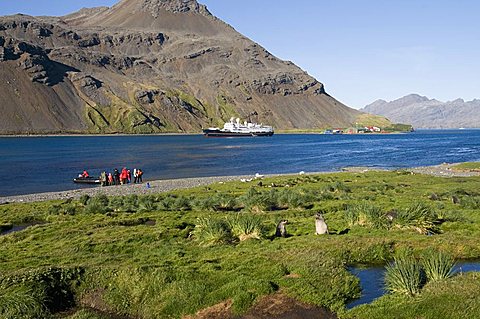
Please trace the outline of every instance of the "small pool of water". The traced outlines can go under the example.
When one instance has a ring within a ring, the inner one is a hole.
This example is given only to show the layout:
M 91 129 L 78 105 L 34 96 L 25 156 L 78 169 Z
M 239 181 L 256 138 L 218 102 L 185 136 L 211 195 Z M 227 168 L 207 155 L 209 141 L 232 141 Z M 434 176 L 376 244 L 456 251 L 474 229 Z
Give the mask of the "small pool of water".
M 458 261 L 454 268 L 454 272 L 456 273 L 475 272 L 480 272 L 480 260 L 468 261 L 464 261 L 466 260 L 459 262 Z
M 362 290 L 362 294 L 360 298 L 353 300 L 347 304 L 347 309 L 350 309 L 354 307 L 359 305 L 373 302 L 376 299 L 382 296 L 386 293 L 385 289 L 384 280 L 385 266 L 376 266 L 366 267 L 353 267 L 348 270 L 360 279 L 360 285 Z
M 385 270 L 384 266 L 361 266 L 357 267 L 353 267 L 349 268 L 349 271 L 360 279 L 360 283 L 362 291 L 362 294 L 360 298 L 353 300 L 347 304 L 346 308 L 349 309 L 362 304 L 367 304 L 382 296 L 386 293 L 384 281 Z M 454 273 L 476 272 L 480 272 L 480 260 L 472 260 L 468 261 L 465 260 L 457 262 L 454 268 Z
M 2 236 L 17 232 L 21 231 L 29 227 L 37 225 L 44 224 L 41 222 L 34 222 L 30 223 L 21 225 L 13 225 L 13 227 L 11 228 L 0 232 L 0 236 Z

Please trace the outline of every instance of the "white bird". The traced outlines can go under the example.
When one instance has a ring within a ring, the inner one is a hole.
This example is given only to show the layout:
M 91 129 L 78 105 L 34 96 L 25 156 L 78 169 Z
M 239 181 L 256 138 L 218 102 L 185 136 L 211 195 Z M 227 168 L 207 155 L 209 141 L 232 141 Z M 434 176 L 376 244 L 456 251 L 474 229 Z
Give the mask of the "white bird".
M 266 175 L 262 175 L 258 173 L 256 173 L 255 176 L 256 179 L 261 178 L 262 178 Z
M 300 171 L 299 174 L 300 175 L 305 175 L 305 172 L 304 171 Z

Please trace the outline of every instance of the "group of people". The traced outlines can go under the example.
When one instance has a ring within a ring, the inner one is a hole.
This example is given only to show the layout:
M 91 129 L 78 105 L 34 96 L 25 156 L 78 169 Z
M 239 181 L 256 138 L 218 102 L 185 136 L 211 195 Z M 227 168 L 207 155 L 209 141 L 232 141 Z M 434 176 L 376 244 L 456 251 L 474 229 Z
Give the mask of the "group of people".
M 109 173 L 105 171 L 101 173 L 99 178 L 101 186 L 105 186 L 122 185 L 132 183 L 132 176 L 133 178 L 133 183 L 143 183 L 143 171 L 140 169 L 133 169 L 133 173 L 128 169 L 125 166 L 120 172 L 116 167 L 113 172 Z M 92 178 L 86 169 L 84 170 L 82 174 L 79 174 L 78 178 L 87 178 L 85 179 Z
M 121 185 L 128 184 L 132 182 L 132 172 L 128 169 L 124 167 L 120 172 L 116 167 L 112 173 L 102 172 L 100 178 L 101 185 L 104 186 Z M 143 170 L 134 168 L 133 171 L 133 183 L 143 183 Z
M 100 182 L 101 186 L 105 186 L 122 185 L 132 183 L 132 176 L 133 178 L 133 183 L 143 183 L 143 171 L 140 169 L 133 169 L 133 173 L 128 169 L 125 166 L 120 172 L 116 167 L 113 172 L 108 173 L 104 170 L 100 175 Z M 82 175 L 84 177 L 88 177 L 88 172 L 84 171 Z

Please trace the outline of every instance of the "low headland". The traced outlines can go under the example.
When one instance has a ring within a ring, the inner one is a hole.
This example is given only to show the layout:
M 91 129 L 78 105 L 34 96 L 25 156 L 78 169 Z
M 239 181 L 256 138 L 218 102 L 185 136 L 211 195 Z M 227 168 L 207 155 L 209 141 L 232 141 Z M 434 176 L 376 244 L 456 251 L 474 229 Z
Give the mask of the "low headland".
M 342 172 L 260 176 L 213 177 L 149 182 L 150 188 L 143 184 L 1 198 L 0 211 L 0 316 L 8 318 L 267 318 L 416 318 L 437 318 L 440 313 L 446 318 L 474 318 L 480 311 L 480 275 L 476 273 L 450 273 L 453 260 L 480 259 L 480 179 L 479 164 L 469 163 L 386 171 L 359 167 L 346 169 Z M 386 294 L 373 302 L 348 309 L 345 304 L 361 295 L 359 279 L 349 272 L 349 266 L 360 265 L 386 265 Z M 316 235 L 317 222 L 323 218 L 329 233 Z M 287 228 L 278 231 L 280 220 Z

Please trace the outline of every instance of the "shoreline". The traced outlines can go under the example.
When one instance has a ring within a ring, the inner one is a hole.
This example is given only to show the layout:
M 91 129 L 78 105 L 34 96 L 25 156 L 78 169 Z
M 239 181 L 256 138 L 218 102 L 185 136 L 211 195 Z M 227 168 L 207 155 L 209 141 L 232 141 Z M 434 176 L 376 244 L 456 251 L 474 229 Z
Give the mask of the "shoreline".
M 141 195 L 156 194 L 175 190 L 186 189 L 203 186 L 207 186 L 216 183 L 222 183 L 234 181 L 241 182 L 242 179 L 251 181 L 255 180 L 255 175 L 237 175 L 235 176 L 226 176 L 196 177 L 188 178 L 145 181 L 141 184 L 131 184 L 103 187 L 99 186 L 88 188 L 60 191 L 8 196 L 0 197 L 0 205 L 11 203 L 23 203 L 38 202 L 54 200 L 66 200 L 72 198 L 77 199 L 84 195 L 94 196 L 103 194 L 109 196 L 124 196 L 134 194 Z M 298 175 L 297 172 L 292 174 L 276 174 L 262 175 L 265 177 L 270 177 L 294 175 Z M 308 173 L 311 174 L 322 174 L 320 173 Z
M 54 200 L 78 199 L 83 195 L 95 196 L 103 194 L 109 196 L 124 196 L 133 194 L 142 195 L 155 194 L 178 190 L 210 185 L 216 183 L 221 183 L 235 181 L 241 182 L 242 178 L 251 182 L 256 180 L 255 175 L 237 175 L 235 176 L 220 176 L 157 180 L 147 181 L 141 184 L 129 184 L 116 186 L 96 187 L 70 190 L 18 195 L 0 197 L 0 205 L 11 203 L 23 203 L 40 202 Z M 440 177 L 465 177 L 480 176 L 480 172 L 470 171 L 460 171 L 452 170 L 451 167 L 460 163 L 445 163 L 437 165 L 402 169 L 415 174 L 422 174 Z M 363 173 L 373 171 L 395 171 L 385 169 L 365 167 L 346 167 L 339 171 L 329 172 L 306 172 L 305 175 L 332 174 L 345 172 L 356 173 Z M 263 175 L 264 178 L 284 176 L 303 175 L 302 173 L 268 174 Z
M 170 132 L 172 133 L 162 133 L 140 134 L 117 133 L 107 134 L 109 133 L 100 134 L 93 133 L 91 134 L 85 133 L 81 133 L 75 134 L 73 133 L 55 134 L 0 134 L 0 138 L 33 138 L 37 137 L 41 138 L 50 137 L 118 137 L 141 136 L 189 136 L 204 135 L 201 133 L 176 133 Z
M 30 138 L 37 137 L 41 138 L 50 137 L 118 137 L 141 136 L 193 136 L 204 135 L 200 132 L 166 132 L 164 133 L 107 133 L 57 133 L 21 134 L 16 133 L 8 134 L 0 134 L 0 138 Z M 358 133 L 326 134 L 321 131 L 289 131 L 279 130 L 273 134 L 278 135 L 345 135 L 349 136 L 354 135 L 382 135 L 403 134 L 412 133 L 409 131 L 398 131 L 379 133 L 381 132 Z M 441 130 L 439 131 L 458 130 L 462 130 L 461 128 L 420 128 L 414 130 L 416 131 Z M 480 130 L 480 126 L 479 128 L 462 128 L 465 130 Z

